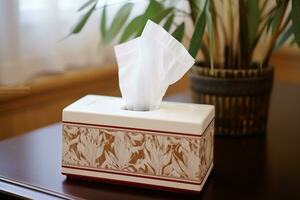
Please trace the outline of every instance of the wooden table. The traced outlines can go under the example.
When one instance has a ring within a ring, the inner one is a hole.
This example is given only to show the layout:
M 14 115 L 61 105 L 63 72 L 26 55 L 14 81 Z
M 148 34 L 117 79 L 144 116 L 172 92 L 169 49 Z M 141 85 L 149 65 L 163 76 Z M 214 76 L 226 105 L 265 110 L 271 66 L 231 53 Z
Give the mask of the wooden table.
M 0 190 L 3 195 L 11 195 L 29 198 L 44 199 L 63 198 L 70 199 L 74 198 L 97 199 L 203 199 L 300 199 L 300 86 L 281 83 L 275 83 L 270 111 L 268 133 L 264 136 L 240 139 L 228 138 L 215 138 L 215 164 L 214 169 L 202 193 L 197 196 L 178 194 L 152 190 L 78 180 L 68 179 L 60 173 L 61 157 L 61 124 L 55 124 L 18 137 L 0 142 Z M 171 97 L 170 100 L 190 101 L 189 95 L 185 93 Z

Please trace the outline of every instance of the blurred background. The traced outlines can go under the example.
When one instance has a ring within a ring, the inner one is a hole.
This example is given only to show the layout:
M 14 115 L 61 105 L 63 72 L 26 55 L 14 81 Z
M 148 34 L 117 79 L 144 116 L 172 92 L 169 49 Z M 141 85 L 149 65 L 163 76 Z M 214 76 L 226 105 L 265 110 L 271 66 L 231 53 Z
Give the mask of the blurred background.
M 94 12 L 81 33 L 67 37 L 72 27 L 80 15 L 77 10 L 87 0 L 0 0 L 0 140 L 17 135 L 54 123 L 61 121 L 61 113 L 63 108 L 80 97 L 90 93 L 96 94 L 120 96 L 118 84 L 117 68 L 112 46 L 117 42 L 113 42 L 108 45 L 102 45 L 99 31 L 100 27 L 99 20 L 101 12 Z M 300 52 L 295 46 L 286 45 L 272 55 L 271 62 L 276 66 L 275 75 L 275 80 L 291 84 L 300 84 L 300 70 L 299 66 Z M 189 86 L 187 75 L 168 89 L 167 96 L 188 90 Z M 109 13 L 107 19 L 109 25 L 117 11 L 127 1 L 121 0 L 108 0 Z M 135 1 L 134 9 L 131 13 L 130 19 L 144 11 L 149 1 L 144 0 Z M 181 14 L 174 19 L 178 22 L 186 20 L 187 25 L 187 32 L 189 32 L 191 22 Z M 186 1 L 181 1 L 177 6 L 188 13 L 190 9 Z M 258 49 L 254 56 L 258 57 L 262 54 Z M 104 2 L 102 1 L 96 6 L 100 9 Z M 182 42 L 188 39 L 189 35 Z
M 112 58 L 111 53 L 101 48 L 97 48 L 99 45 L 98 23 L 99 13 L 95 12 L 83 33 L 75 37 L 71 37 L 64 39 L 79 16 L 77 13 L 78 8 L 86 1 L 84 0 L 1 0 L 0 4 L 1 22 L 0 40 L 1 46 L 0 61 L 1 59 L 1 71 L 0 83 L 6 85 L 20 84 L 26 81 L 39 76 L 42 74 L 59 73 L 74 68 L 99 66 L 105 63 L 112 63 Z

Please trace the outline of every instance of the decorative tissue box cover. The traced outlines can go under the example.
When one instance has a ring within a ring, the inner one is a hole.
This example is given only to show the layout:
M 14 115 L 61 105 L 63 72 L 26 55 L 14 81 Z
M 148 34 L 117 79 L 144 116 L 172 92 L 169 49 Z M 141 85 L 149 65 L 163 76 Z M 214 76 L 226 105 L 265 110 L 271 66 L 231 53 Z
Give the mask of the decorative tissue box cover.
M 142 186 L 161 189 L 180 191 L 200 192 L 213 166 L 214 110 L 214 106 L 195 104 L 163 102 L 160 109 L 147 112 L 122 110 L 122 103 L 121 98 L 91 95 L 87 95 L 63 110 L 62 173 L 68 176 L 138 186 Z

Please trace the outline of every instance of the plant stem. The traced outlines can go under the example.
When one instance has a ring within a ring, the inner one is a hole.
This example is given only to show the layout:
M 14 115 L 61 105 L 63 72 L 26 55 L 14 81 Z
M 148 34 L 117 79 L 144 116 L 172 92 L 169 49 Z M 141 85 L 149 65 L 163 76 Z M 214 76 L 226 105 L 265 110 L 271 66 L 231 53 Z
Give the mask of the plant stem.
M 215 58 L 214 62 L 218 63 L 219 61 L 219 49 L 220 51 L 219 43 L 220 43 L 219 39 L 218 30 L 217 21 L 217 17 L 216 17 L 217 15 L 215 5 L 213 0 L 211 0 L 211 4 L 210 8 L 211 12 L 212 20 L 214 32 L 214 36 L 213 36 L 215 40 L 214 43 L 215 48 L 213 49 L 215 50 L 214 53 L 214 58 Z
M 228 62 L 229 67 L 231 66 L 234 59 L 234 57 L 233 57 L 235 53 L 234 53 L 236 49 L 233 47 L 235 46 L 234 43 L 234 39 L 236 34 L 234 30 L 234 25 L 233 12 L 232 7 L 231 5 L 229 9 L 230 19 L 230 25 L 229 29 L 230 27 L 231 36 L 230 40 L 230 44 L 229 49 L 230 47 L 229 56 L 229 64 Z M 232 0 L 230 0 L 230 4 L 233 4 Z
M 226 27 L 223 21 L 222 20 L 221 16 L 217 13 L 217 17 L 220 22 L 221 30 L 222 28 L 224 41 L 226 43 L 228 43 L 228 35 L 226 31 Z
M 263 32 L 267 26 L 268 22 L 269 21 L 265 21 L 263 25 L 261 26 L 260 31 L 259 29 L 256 37 L 254 40 L 253 44 L 252 45 L 253 50 L 254 49 L 258 43 L 259 40 L 263 33 Z
M 226 37 L 227 37 L 225 41 L 224 50 L 224 67 L 227 68 L 230 62 L 230 58 L 232 46 L 232 23 L 231 19 L 232 15 L 231 11 L 231 1 L 227 0 L 226 0 L 223 5 L 224 7 L 224 13 L 223 11 L 225 23 Z
M 265 10 L 267 6 L 268 0 L 264 0 L 264 1 L 260 10 L 261 15 Z
M 209 48 L 207 47 L 210 46 L 206 43 L 209 43 L 209 38 L 207 32 L 205 32 L 203 36 L 202 44 L 201 48 L 204 58 L 204 62 L 206 66 L 209 66 L 210 62 L 210 54 L 211 52 Z
M 275 6 L 271 9 L 265 14 L 260 18 L 260 22 L 262 22 L 264 20 L 269 18 L 271 14 L 274 14 L 272 13 L 276 10 L 277 6 Z
M 285 29 L 289 22 L 290 21 L 288 17 L 280 28 L 280 26 L 285 15 L 287 9 L 288 1 L 287 1 L 286 5 L 285 3 L 284 11 L 277 26 L 273 35 L 268 46 L 264 60 L 263 59 L 262 67 L 267 67 L 269 63 L 276 41 L 281 32 Z
M 248 68 L 249 65 L 251 61 L 250 58 L 250 52 L 251 54 L 249 41 L 248 26 L 246 13 L 246 9 L 243 1 L 241 0 L 239 0 L 239 20 L 240 18 L 239 24 L 239 28 L 240 34 L 239 32 L 240 50 L 240 59 L 238 67 L 240 68 L 243 67 Z

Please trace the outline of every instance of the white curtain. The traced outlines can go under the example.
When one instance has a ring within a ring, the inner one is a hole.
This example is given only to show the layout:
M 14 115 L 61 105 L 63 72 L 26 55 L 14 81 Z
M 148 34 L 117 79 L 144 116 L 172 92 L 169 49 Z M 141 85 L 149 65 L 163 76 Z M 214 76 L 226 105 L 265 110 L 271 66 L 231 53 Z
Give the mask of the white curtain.
M 83 31 L 78 35 L 62 40 L 69 32 L 71 28 L 79 17 L 77 10 L 86 0 L 0 0 L 0 85 L 5 85 L 18 84 L 45 73 L 58 73 L 66 70 L 70 68 L 83 67 L 91 67 L 100 66 L 107 62 L 112 62 L 113 56 L 111 50 L 107 51 L 107 47 L 101 47 L 99 44 L 99 20 L 100 12 L 94 12 Z
M 125 3 L 130 1 L 136 3 L 130 17 L 131 18 L 142 13 L 148 4 L 150 0 L 117 0 L 99 1 L 96 12 L 94 12 L 81 33 L 62 40 L 67 35 L 82 13 L 77 12 L 79 7 L 89 0 L 0 0 L 0 85 L 9 85 L 20 84 L 43 74 L 56 73 L 61 73 L 71 68 L 86 67 L 97 67 L 101 66 L 105 63 L 114 62 L 114 56 L 112 48 L 113 43 L 107 46 L 100 45 L 99 28 L 101 8 L 106 1 L 108 4 L 107 19 L 109 24 L 120 7 Z M 189 9 L 186 1 L 182 1 L 177 6 L 181 9 Z M 182 17 L 179 17 L 179 21 L 182 21 Z

